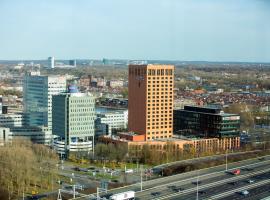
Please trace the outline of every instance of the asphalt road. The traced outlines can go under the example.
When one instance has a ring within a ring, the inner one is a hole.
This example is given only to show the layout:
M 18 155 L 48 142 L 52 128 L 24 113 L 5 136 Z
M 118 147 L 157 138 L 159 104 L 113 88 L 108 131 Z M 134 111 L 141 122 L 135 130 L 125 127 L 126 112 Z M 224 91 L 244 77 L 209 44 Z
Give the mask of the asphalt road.
M 254 184 L 258 184 L 261 179 L 256 177 L 265 177 L 270 176 L 270 169 L 269 167 L 270 161 L 266 161 L 259 164 L 248 168 L 253 170 L 251 171 L 242 170 L 241 175 L 238 176 L 223 172 L 203 177 L 198 179 L 201 183 L 198 186 L 199 195 L 199 199 L 210 199 L 214 195 L 222 193 L 225 191 L 232 191 L 233 189 L 240 188 L 243 186 L 253 184 L 248 182 L 249 180 L 253 180 Z M 147 191 L 139 192 L 135 195 L 140 199 L 178 199 L 176 200 L 196 199 L 197 191 L 197 177 L 189 179 L 180 181 L 168 184 L 164 187 L 157 187 Z M 172 186 L 176 187 L 181 189 L 180 193 L 174 189 L 168 188 Z M 151 194 L 156 193 L 155 192 L 161 193 L 156 197 Z M 243 190 L 238 190 L 236 191 L 240 192 Z M 215 199 L 220 199 L 218 198 L 212 198 Z
M 263 177 L 270 177 L 270 156 L 265 156 L 264 159 L 251 159 L 235 163 L 230 163 L 227 168 L 230 170 L 238 168 L 242 168 L 241 175 L 236 176 L 225 172 L 225 165 L 195 171 L 157 179 L 143 182 L 143 191 L 140 191 L 140 184 L 136 184 L 125 187 L 109 190 L 108 193 L 113 194 L 122 192 L 130 190 L 136 191 L 136 199 L 180 199 L 196 199 L 197 184 L 196 183 L 198 176 L 201 183 L 199 186 L 199 191 L 202 191 L 198 199 L 209 199 L 214 195 L 221 194 L 227 191 L 232 191 L 235 189 L 247 186 L 254 184 L 256 191 L 257 185 L 261 188 L 260 182 L 265 180 L 254 177 L 260 175 Z M 239 198 L 242 198 L 242 195 L 235 192 L 233 192 L 220 197 L 215 199 L 220 199 L 230 197 L 230 200 L 232 200 L 231 196 L 235 195 Z M 174 189 L 170 188 L 171 186 L 180 188 L 184 191 L 179 192 Z M 252 183 L 248 183 L 248 179 L 257 179 Z M 154 196 L 153 193 L 159 192 L 159 195 Z M 88 198 L 77 198 L 80 199 L 90 199 Z M 248 197 L 251 197 L 252 193 L 249 194 Z M 244 170 L 248 168 L 253 170 Z M 237 181 L 237 184 L 232 183 Z

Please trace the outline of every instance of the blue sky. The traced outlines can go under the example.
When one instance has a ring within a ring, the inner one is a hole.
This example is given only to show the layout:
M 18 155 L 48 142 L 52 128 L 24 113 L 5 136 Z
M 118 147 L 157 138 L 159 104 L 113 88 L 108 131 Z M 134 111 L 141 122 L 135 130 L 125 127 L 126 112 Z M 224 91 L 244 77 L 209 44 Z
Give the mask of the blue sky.
M 270 62 L 270 1 L 266 0 L 135 0 L 0 0 L 0 59 L 45 59 L 49 56 L 54 56 L 58 59 L 74 59 L 78 58 L 97 59 L 103 58 L 144 59 L 190 60 L 219 61 L 245 61 Z

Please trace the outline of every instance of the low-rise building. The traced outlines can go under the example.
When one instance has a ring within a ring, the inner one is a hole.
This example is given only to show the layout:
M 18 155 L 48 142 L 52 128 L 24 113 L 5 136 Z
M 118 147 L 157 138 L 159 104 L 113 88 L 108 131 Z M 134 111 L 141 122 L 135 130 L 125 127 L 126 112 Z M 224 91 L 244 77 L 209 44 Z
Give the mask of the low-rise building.
M 219 108 L 202 107 L 190 106 L 185 106 L 184 109 L 174 110 L 174 133 L 177 134 L 182 135 L 182 134 L 204 138 L 218 138 L 235 137 L 239 137 L 240 133 L 240 116 L 236 114 L 225 113 Z
M 122 130 L 127 128 L 128 117 L 127 110 L 123 110 L 125 111 L 116 111 L 112 112 L 104 113 L 97 114 L 97 119 L 100 119 L 98 124 L 107 124 L 108 126 L 108 132 L 104 135 L 110 135 L 115 132 L 114 131 L 118 130 Z
M 47 127 L 24 126 L 20 127 L 0 127 L 0 145 L 2 140 L 2 144 L 7 143 L 5 142 L 10 142 L 15 139 L 21 139 L 30 140 L 34 143 L 49 145 L 51 145 L 52 141 L 52 136 L 51 129 L 50 131 Z
M 19 127 L 23 126 L 24 116 L 22 113 L 19 113 L 15 114 L 0 114 L 0 126 L 3 127 Z
M 108 86 L 112 88 L 123 87 L 124 83 L 124 81 L 120 80 L 112 80 L 108 81 Z
M 160 151 L 161 153 L 165 152 L 169 149 L 174 151 L 189 152 L 195 152 L 199 153 L 208 152 L 212 152 L 229 149 L 236 149 L 240 147 L 240 137 L 221 138 L 209 138 L 205 139 L 201 138 L 174 137 L 166 139 L 158 139 L 150 141 L 145 141 L 143 135 L 139 135 L 132 132 L 126 133 L 119 133 L 118 136 L 103 136 L 98 139 L 103 143 L 126 144 L 128 147 L 130 157 L 136 157 L 142 153 L 143 147 L 145 145 L 149 146 L 149 149 L 152 150 Z

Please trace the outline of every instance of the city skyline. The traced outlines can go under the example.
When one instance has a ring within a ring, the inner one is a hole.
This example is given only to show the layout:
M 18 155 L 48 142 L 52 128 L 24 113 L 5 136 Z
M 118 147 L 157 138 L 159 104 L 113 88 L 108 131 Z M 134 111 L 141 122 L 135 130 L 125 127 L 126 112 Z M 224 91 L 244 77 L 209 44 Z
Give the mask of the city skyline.
M 51 55 L 61 59 L 73 58 L 80 59 L 99 59 L 103 58 L 118 59 L 163 60 L 204 61 L 270 62 L 270 27 L 266 24 L 270 16 L 268 12 L 269 2 L 263 0 L 257 1 L 217 1 L 205 0 L 198 2 L 193 0 L 189 1 L 184 0 L 180 1 L 171 0 L 167 1 L 162 0 L 154 1 L 132 1 L 126 2 L 122 0 L 113 1 L 88 1 L 82 0 L 74 2 L 70 1 L 56 1 L 36 2 L 32 0 L 24 1 L 15 0 L 11 1 L 2 0 L 0 4 L 0 11 L 2 15 L 0 21 L 2 30 L 0 34 L 1 47 L 0 52 L 0 60 L 31 60 L 44 59 Z

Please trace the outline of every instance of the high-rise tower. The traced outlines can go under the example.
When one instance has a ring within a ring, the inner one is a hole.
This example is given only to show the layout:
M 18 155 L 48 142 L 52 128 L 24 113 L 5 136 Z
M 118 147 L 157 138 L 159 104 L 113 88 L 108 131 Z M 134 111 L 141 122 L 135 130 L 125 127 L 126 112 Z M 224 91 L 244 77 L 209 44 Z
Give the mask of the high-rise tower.
M 30 126 L 45 126 L 51 129 L 52 123 L 52 96 L 60 93 L 66 91 L 66 78 L 62 76 L 45 76 L 28 74 L 24 78 L 23 99 L 24 97 L 24 111 L 26 115 L 26 124 Z
M 55 61 L 54 57 L 48 57 L 48 68 L 49 68 L 53 69 L 55 66 Z
M 129 115 L 128 125 L 129 131 L 132 131 L 136 133 L 145 135 L 145 140 L 147 141 L 155 139 L 169 138 L 172 137 L 173 131 L 173 99 L 174 77 L 174 65 L 129 65 L 129 93 L 128 97 L 129 101 L 128 103 Z

